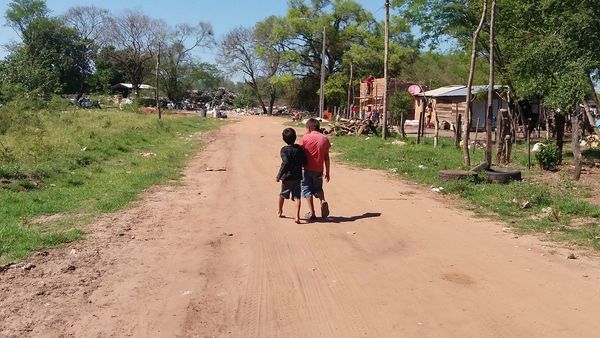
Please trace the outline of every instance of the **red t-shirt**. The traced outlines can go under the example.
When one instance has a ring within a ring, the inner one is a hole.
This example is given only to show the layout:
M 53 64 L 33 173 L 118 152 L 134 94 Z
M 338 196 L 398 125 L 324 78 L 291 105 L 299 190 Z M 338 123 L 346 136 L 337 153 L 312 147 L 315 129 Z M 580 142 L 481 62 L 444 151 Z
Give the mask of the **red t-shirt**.
M 300 144 L 305 151 L 306 157 L 306 162 L 304 166 L 305 169 L 316 172 L 324 172 L 324 164 L 325 156 L 328 152 L 331 145 L 327 137 L 317 131 L 313 131 L 303 136 Z

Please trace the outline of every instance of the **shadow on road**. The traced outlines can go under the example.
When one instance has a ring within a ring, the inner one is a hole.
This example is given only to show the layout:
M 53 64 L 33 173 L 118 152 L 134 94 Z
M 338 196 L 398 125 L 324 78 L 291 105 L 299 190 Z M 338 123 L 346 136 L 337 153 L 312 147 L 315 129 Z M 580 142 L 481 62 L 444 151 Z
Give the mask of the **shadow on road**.
M 356 216 L 347 217 L 339 216 L 331 216 L 325 219 L 323 219 L 323 222 L 330 223 L 340 223 L 353 222 L 362 219 L 380 217 L 382 213 L 364 213 L 364 214 Z

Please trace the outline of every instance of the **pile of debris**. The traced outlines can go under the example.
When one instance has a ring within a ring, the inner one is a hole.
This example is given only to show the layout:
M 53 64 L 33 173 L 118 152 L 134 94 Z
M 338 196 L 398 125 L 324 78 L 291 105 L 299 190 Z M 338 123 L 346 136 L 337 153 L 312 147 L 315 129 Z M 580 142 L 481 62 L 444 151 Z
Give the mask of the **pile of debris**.
M 340 119 L 340 120 L 331 124 L 328 128 L 324 128 L 323 133 L 327 135 L 366 135 L 375 134 L 376 130 L 375 126 L 367 119 L 361 120 L 356 120 Z
M 193 106 L 193 108 L 203 107 L 207 106 L 213 107 L 218 106 L 224 109 L 230 109 L 233 105 L 236 95 L 235 93 L 225 88 L 216 88 L 218 89 L 206 90 L 192 90 L 187 92 L 188 100 Z
M 581 147 L 589 149 L 598 149 L 598 148 L 600 144 L 600 137 L 597 135 L 593 134 L 581 140 L 580 145 Z

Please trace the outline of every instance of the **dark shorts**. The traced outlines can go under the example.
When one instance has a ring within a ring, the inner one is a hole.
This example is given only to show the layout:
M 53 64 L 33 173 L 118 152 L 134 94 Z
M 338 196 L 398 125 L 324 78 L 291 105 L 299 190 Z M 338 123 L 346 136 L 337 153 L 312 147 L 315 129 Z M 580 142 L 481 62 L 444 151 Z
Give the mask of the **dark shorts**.
M 285 180 L 287 181 L 282 181 L 281 187 L 281 191 L 280 196 L 286 199 L 289 199 L 291 194 L 291 200 L 296 200 L 301 198 L 301 185 L 300 180 Z
M 302 195 L 304 198 L 308 198 L 323 192 L 322 186 L 323 184 L 323 173 L 319 172 L 316 172 L 308 170 L 303 170 L 302 191 Z

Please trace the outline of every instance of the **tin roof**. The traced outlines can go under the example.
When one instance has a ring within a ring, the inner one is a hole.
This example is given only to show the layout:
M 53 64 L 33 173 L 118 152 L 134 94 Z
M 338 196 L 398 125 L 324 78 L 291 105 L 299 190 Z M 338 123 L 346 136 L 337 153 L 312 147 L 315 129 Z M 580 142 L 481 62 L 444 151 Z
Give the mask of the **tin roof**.
M 450 85 L 431 90 L 424 93 L 416 94 L 419 96 L 434 97 L 432 98 L 443 97 L 467 97 L 467 86 L 461 85 Z M 471 90 L 472 94 L 476 94 L 482 92 L 487 92 L 488 88 L 487 84 L 482 86 L 473 86 Z M 493 87 L 497 91 L 505 86 L 497 85 Z

